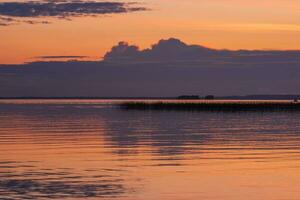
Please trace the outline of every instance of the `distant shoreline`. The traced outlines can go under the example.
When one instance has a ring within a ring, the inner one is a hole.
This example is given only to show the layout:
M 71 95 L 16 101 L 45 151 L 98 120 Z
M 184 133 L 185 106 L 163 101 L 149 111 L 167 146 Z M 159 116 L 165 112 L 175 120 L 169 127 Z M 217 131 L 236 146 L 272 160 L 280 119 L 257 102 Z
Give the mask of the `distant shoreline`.
M 202 97 L 198 98 L 200 99 L 178 99 L 178 97 L 80 97 L 82 96 L 75 97 L 77 96 L 69 97 L 33 97 L 27 96 L 29 97 L 24 96 L 26 97 L 0 97 L 0 100 L 203 100 L 206 98 Z M 217 96 L 216 95 L 215 100 L 290 100 L 299 99 L 300 101 L 300 95 L 246 95 L 244 96 Z

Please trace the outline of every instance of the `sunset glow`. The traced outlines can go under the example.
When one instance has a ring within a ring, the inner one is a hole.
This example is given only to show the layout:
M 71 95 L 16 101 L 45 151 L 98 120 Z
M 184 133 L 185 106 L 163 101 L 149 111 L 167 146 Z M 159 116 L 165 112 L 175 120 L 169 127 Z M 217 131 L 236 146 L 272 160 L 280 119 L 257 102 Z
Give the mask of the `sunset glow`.
M 299 200 L 300 154 L 300 0 L 70 0 L 0 0 L 0 199 L 58 200 L 62 199 L 113 200 Z
M 107 51 L 119 41 L 125 41 L 146 48 L 160 39 L 174 37 L 179 38 L 190 44 L 198 44 L 219 49 L 300 49 L 300 11 L 300 2 L 293 0 L 256 0 L 249 2 L 237 0 L 219 0 L 209 1 L 189 0 L 185 1 L 177 0 L 139 0 L 136 6 L 147 8 L 145 10 L 126 13 L 119 13 L 94 16 L 78 16 L 67 20 L 54 17 L 18 17 L 24 20 L 47 21 L 47 24 L 40 24 L 18 23 L 0 27 L 0 63 L 22 63 L 37 60 L 36 57 L 45 56 L 67 56 L 72 55 L 87 56 L 86 60 L 100 60 Z M 9 1 L 1 0 L 2 4 Z M 0 17 L 6 16 L 0 13 Z

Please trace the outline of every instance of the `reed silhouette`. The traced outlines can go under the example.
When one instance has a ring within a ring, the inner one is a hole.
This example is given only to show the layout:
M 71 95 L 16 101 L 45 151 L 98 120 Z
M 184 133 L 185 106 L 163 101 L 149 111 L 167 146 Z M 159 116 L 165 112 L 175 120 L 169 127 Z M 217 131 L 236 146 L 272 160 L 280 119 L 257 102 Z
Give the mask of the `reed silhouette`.
M 207 101 L 201 102 L 126 102 L 119 105 L 123 109 L 132 110 L 130 109 L 137 110 L 176 110 L 199 111 L 228 111 L 232 112 L 243 111 L 300 111 L 300 103 L 294 102 L 260 102 L 256 101 L 250 102 L 242 102 L 244 101 L 233 102 L 227 101 L 229 102 Z

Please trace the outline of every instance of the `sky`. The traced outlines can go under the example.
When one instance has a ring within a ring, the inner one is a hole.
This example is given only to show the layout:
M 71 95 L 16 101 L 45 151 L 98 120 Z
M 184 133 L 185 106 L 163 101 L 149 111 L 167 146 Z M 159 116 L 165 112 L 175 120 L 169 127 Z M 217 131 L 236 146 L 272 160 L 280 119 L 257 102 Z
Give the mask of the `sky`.
M 210 95 L 223 96 L 257 94 L 295 94 L 300 95 L 300 2 L 296 0 L 254 0 L 250 1 L 234 0 L 159 0 L 37 0 L 32 1 L 16 0 L 0 0 L 0 97 L 126 97 L 175 97 L 181 95 Z
M 0 65 L 0 97 L 129 97 L 176 97 L 182 95 L 196 95 L 203 96 L 210 95 L 223 96 L 256 94 L 271 95 L 296 95 L 300 94 L 300 51 L 268 50 L 220 50 L 198 45 L 191 45 L 175 38 L 160 40 L 152 44 L 150 48 L 144 49 L 126 42 L 121 42 L 115 45 L 105 53 L 103 60 L 91 61 L 79 61 L 77 56 L 48 56 L 40 57 L 41 61 L 16 65 Z M 42 59 L 51 59 L 58 60 L 62 58 L 69 61 L 47 61 Z
M 178 38 L 187 43 L 201 45 L 217 49 L 229 49 L 233 50 L 242 49 L 262 49 L 295 50 L 300 49 L 300 2 L 296 0 L 254 0 L 250 1 L 238 0 L 141 0 L 130 1 L 122 0 L 105 2 L 117 2 L 122 5 L 108 7 L 95 3 L 97 9 L 90 9 L 84 0 L 79 1 L 81 10 L 74 13 L 69 7 L 50 11 L 49 6 L 42 9 L 33 6 L 50 3 L 57 5 L 63 3 L 70 5 L 75 2 L 68 0 L 64 2 L 52 0 L 48 1 L 36 0 L 35 4 L 28 5 L 30 1 L 14 0 L 0 0 L 0 64 L 17 64 L 39 60 L 50 60 L 57 59 L 62 60 L 69 56 L 83 60 L 101 60 L 107 51 L 120 41 L 125 41 L 138 46 L 142 49 L 148 48 L 161 39 Z M 8 2 L 21 2 L 13 7 Z M 104 1 L 94 1 L 100 3 Z

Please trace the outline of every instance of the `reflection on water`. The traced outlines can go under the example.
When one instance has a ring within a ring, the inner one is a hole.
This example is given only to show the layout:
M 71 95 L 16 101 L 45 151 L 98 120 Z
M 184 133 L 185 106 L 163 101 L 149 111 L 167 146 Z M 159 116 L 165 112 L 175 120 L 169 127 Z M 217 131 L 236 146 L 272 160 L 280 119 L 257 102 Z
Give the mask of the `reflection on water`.
M 22 163 L 12 162 L 1 162 L 0 165 L 1 172 L 0 177 L 0 192 L 1 196 L 11 197 L 13 199 L 19 198 L 20 199 L 34 199 L 47 198 L 51 199 L 58 198 L 60 199 L 70 197 L 76 198 L 91 197 L 116 196 L 125 192 L 122 184 L 122 180 L 118 177 L 114 178 L 107 175 L 97 175 L 85 176 L 74 174 L 68 169 L 43 169 L 37 168 L 33 165 L 27 165 Z M 20 172 L 17 172 L 21 169 L 24 169 Z
M 24 101 L 17 100 L 13 101 L 0 101 L 0 198 L 15 199 L 76 199 L 81 198 L 102 199 L 209 199 L 235 200 L 240 199 L 299 199 L 298 184 L 300 177 L 300 113 L 232 113 L 153 111 L 126 111 L 117 108 L 115 101 L 87 100 L 56 100 L 48 101 L 28 100 Z

